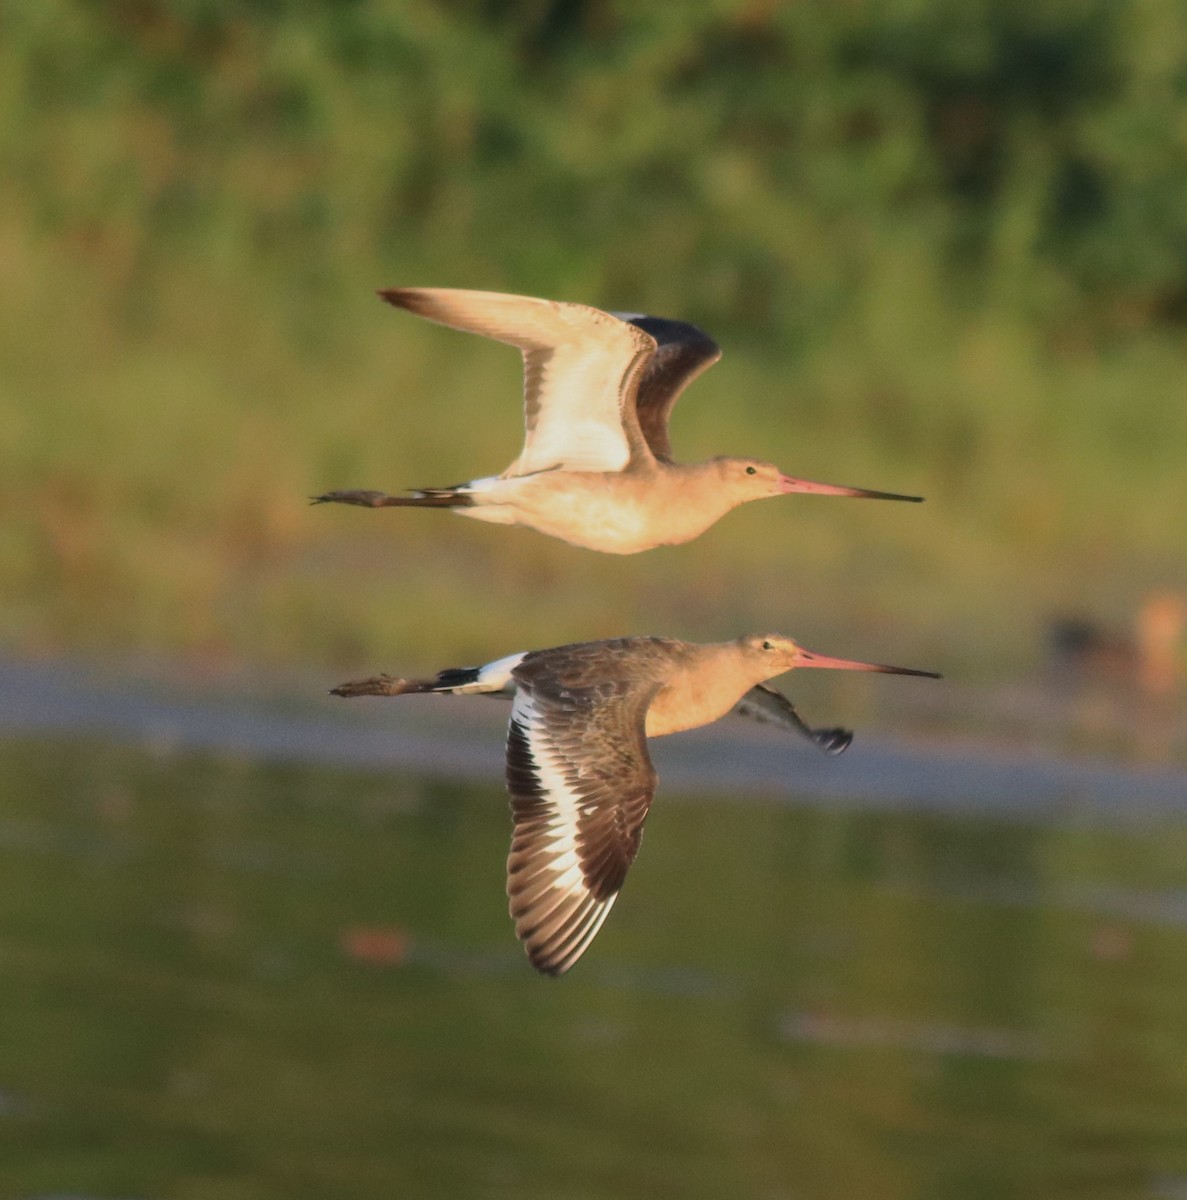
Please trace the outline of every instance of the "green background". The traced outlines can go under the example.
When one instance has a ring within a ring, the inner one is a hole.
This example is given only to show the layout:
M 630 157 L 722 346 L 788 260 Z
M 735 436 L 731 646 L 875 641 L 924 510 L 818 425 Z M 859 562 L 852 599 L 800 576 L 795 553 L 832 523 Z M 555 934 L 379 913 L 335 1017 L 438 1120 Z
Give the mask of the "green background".
M 287 660 L 409 669 L 570 640 L 642 631 L 706 638 L 776 627 L 838 654 L 931 661 L 968 676 L 1017 673 L 1033 660 L 1044 620 L 1069 609 L 1124 623 L 1151 586 L 1183 586 L 1187 446 L 1187 9 L 1173 0 L 1094 0 L 673 3 L 315 0 L 10 0 L 0 6 L 0 640 L 23 651 L 158 652 L 203 662 Z M 385 309 L 371 292 L 405 283 L 513 290 L 695 320 L 722 342 L 726 356 L 679 405 L 673 427 L 678 457 L 756 453 L 801 476 L 927 495 L 919 508 L 792 497 L 736 512 L 695 543 L 626 560 L 592 555 L 523 531 L 482 527 L 441 513 L 307 508 L 305 497 L 332 488 L 443 484 L 501 470 L 521 439 L 517 355 Z

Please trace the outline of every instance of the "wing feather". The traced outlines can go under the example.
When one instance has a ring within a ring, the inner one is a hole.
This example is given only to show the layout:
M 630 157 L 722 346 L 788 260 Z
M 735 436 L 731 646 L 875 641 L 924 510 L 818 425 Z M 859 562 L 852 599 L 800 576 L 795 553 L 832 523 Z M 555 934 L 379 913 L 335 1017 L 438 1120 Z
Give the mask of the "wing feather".
M 733 712 L 760 722 L 773 724 L 802 736 L 830 755 L 842 754 L 853 741 L 852 731 L 837 727 L 817 729 L 806 725 L 790 699 L 770 684 L 760 683 L 748 691 L 734 707 Z
M 563 650 L 529 654 L 514 674 L 517 690 L 507 741 L 507 781 L 514 823 L 507 882 L 510 912 L 531 962 L 543 973 L 559 974 L 569 969 L 592 941 L 615 900 L 640 844 L 643 824 L 657 783 L 644 734 L 645 713 L 658 685 L 644 679 L 600 680 L 579 686 L 563 681 L 555 668 Z
M 642 434 L 656 459 L 666 462 L 673 461 L 668 428 L 671 412 L 677 400 L 690 383 L 721 358 L 721 349 L 712 338 L 691 323 L 639 314 L 614 314 L 651 336 L 657 344 L 656 352 L 649 358 L 639 384 L 635 402 L 637 418 Z
M 635 414 L 635 394 L 643 371 L 656 350 L 655 339 L 638 327 L 593 307 L 524 296 L 461 289 L 403 288 L 379 292 L 389 303 L 453 328 L 486 336 L 519 347 L 524 359 L 526 441 L 518 458 L 503 472 L 504 477 L 529 474 L 556 467 L 584 471 L 619 471 L 634 458 L 651 458 Z

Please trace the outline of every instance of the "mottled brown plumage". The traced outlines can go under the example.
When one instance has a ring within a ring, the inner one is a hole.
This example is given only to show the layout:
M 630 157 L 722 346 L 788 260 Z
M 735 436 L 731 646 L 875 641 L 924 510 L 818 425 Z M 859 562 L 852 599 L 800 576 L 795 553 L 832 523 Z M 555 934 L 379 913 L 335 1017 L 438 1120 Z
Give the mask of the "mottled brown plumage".
M 430 681 L 381 677 L 342 685 L 334 691 L 345 696 L 440 692 L 514 696 L 506 750 L 506 775 L 514 826 L 507 870 L 510 913 L 532 964 L 545 974 L 563 974 L 578 960 L 604 921 L 637 854 L 657 780 L 646 739 L 704 725 L 745 704 L 761 718 L 790 726 L 833 754 L 845 749 L 851 736 L 842 730 L 814 731 L 803 725 L 789 701 L 762 681 L 800 666 L 924 675 L 932 673 L 828 658 L 804 650 L 791 639 L 775 634 L 744 637 L 725 643 L 699 644 L 658 637 L 633 637 L 569 645 L 508 656 L 482 667 L 449 669 Z

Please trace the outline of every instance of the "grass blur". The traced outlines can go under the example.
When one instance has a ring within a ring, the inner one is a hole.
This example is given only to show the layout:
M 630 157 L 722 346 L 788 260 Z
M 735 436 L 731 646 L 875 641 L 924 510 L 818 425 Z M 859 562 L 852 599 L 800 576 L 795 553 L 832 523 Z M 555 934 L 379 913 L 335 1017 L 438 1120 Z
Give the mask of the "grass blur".
M 1055 0 L 771 5 L 757 0 L 638 7 L 598 0 L 353 0 L 45 0 L 0 11 L 0 506 L 0 641 L 23 651 L 149 652 L 208 659 L 307 660 L 407 669 L 627 631 L 719 638 L 750 628 L 784 628 L 823 650 L 973 671 L 1025 663 L 1045 615 L 1073 607 L 1116 619 L 1150 586 L 1183 586 L 1187 487 L 1184 323 L 1187 318 L 1187 12 L 1172 0 Z M 307 508 L 306 496 L 331 488 L 444 484 L 501 469 L 519 446 L 518 362 L 515 353 L 390 312 L 371 295 L 375 286 L 431 284 L 514 290 L 693 319 L 717 336 L 727 354 L 678 407 L 673 434 L 679 457 L 759 453 L 796 475 L 927 495 L 920 508 L 794 498 L 745 508 L 687 547 L 620 560 L 440 514 Z

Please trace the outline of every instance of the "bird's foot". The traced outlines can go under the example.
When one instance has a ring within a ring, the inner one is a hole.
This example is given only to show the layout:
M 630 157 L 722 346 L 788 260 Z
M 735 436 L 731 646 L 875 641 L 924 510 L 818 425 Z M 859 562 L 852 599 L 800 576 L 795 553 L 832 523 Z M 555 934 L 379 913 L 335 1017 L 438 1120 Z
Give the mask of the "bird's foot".
M 330 694 L 346 698 L 371 695 L 376 696 L 384 696 L 399 695 L 406 691 L 407 680 L 385 674 L 361 680 L 344 683 L 332 689 Z
M 335 503 L 342 503 L 375 508 L 386 506 L 392 502 L 393 498 L 386 493 L 380 491 L 355 489 L 332 491 L 310 498 L 310 504 Z

